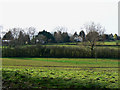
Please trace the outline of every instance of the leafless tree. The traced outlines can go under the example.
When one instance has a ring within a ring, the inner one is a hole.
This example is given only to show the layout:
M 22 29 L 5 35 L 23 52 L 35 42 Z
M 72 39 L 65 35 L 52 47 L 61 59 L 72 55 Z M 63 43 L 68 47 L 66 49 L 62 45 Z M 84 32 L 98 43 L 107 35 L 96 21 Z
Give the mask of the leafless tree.
M 55 30 L 54 35 L 56 42 L 60 43 L 65 41 L 63 40 L 65 39 L 64 36 L 65 32 L 67 35 L 67 31 L 68 29 L 67 28 L 62 26 L 59 26 L 54 29 Z
M 57 33 L 58 32 L 60 31 L 62 33 L 63 32 L 67 32 L 68 28 L 63 26 L 58 26 L 54 29 Z
M 34 36 L 36 31 L 36 28 L 32 27 L 29 27 L 28 30 L 27 34 L 31 37 L 30 38 L 31 40 Z
M 11 31 L 12 35 L 14 38 L 11 42 L 11 45 L 14 46 L 21 45 L 19 44 L 25 40 L 23 40 L 21 38 L 21 42 L 20 39 L 20 35 L 21 37 L 20 32 L 22 32 L 23 36 L 25 36 L 25 32 L 23 28 L 13 28 L 8 30 Z M 24 39 L 24 38 L 23 37 L 23 39 Z
M 9 30 L 11 31 L 14 38 L 15 39 L 17 39 L 19 36 L 20 31 L 24 31 L 23 30 L 22 28 L 13 28 Z
M 59 43 L 63 42 L 63 39 L 61 31 L 57 31 L 59 32 L 54 32 L 54 37 L 56 42 Z
M 92 23 L 85 24 L 86 34 L 87 32 L 86 39 L 90 46 L 91 52 L 91 57 L 93 57 L 94 51 L 93 53 L 94 49 L 94 48 L 96 45 L 97 40 L 98 42 L 99 36 L 104 34 L 105 28 L 100 25 L 101 24 L 95 24 L 94 22 L 90 22 Z

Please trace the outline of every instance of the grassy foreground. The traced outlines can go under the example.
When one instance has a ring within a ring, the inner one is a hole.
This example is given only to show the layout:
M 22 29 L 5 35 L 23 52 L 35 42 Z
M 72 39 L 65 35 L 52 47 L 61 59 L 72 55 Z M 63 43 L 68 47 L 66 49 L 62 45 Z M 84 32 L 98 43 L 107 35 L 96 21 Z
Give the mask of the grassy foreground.
M 119 88 L 118 75 L 118 64 L 119 64 L 118 60 L 108 59 L 84 59 L 80 58 L 82 59 L 60 58 L 4 58 L 2 59 L 3 67 L 2 73 L 3 75 L 3 88 L 82 88 L 93 88 L 97 89 L 104 88 Z

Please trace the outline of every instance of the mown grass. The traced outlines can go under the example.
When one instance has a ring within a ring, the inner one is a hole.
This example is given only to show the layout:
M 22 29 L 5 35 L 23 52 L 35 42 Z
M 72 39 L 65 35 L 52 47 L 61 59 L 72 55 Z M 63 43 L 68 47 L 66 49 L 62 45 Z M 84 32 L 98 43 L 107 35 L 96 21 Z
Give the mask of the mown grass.
M 67 66 L 71 65 L 78 66 L 82 66 L 80 67 L 84 66 L 91 67 L 91 66 L 93 67 L 97 66 L 95 67 L 103 67 L 101 66 L 105 67 L 103 66 L 108 67 L 118 67 L 118 65 L 120 62 L 116 61 L 118 60 L 106 59 L 91 59 L 85 58 L 81 59 L 77 58 L 79 59 L 72 58 L 74 59 L 70 58 L 3 58 L 3 65 L 32 65 L 45 66 L 43 65 L 47 66 L 45 65 L 51 66 L 49 65 L 56 66 L 62 66 L 60 65 L 65 66 L 65 65 Z
M 77 88 L 86 89 L 84 88 L 98 89 L 98 90 L 102 88 L 118 88 L 118 83 L 119 85 L 118 78 L 118 67 L 118 60 L 110 59 L 97 59 L 79 58 L 76 59 L 72 58 L 4 58 L 2 59 L 3 69 L 3 73 L 2 71 L 3 77 L 3 87 L 6 88 L 37 88 L 41 89 L 52 88 Z

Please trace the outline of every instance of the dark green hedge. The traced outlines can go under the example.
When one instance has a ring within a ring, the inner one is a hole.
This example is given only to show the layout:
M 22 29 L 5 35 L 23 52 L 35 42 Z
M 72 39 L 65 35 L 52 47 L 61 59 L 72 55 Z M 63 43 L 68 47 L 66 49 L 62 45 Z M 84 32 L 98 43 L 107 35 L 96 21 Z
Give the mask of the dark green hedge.
M 68 47 L 62 46 L 64 47 L 56 46 L 41 46 L 37 45 L 39 46 L 28 46 L 27 48 L 27 46 L 23 48 L 23 47 L 7 48 L 3 48 L 2 51 L 2 57 L 47 57 L 62 58 L 91 58 L 91 52 L 89 48 L 73 47 Z M 120 49 L 116 49 L 104 48 L 99 48 L 94 50 L 94 54 L 93 57 L 102 58 L 120 58 L 120 55 L 118 54 L 120 51 Z

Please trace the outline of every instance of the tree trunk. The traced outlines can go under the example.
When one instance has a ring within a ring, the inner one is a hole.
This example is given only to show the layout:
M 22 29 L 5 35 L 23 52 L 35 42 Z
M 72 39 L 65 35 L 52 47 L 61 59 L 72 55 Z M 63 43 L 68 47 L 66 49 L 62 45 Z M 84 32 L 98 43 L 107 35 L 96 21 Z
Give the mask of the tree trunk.
M 91 58 L 95 57 L 94 56 L 94 48 L 93 50 L 94 46 L 95 45 L 91 45 Z

